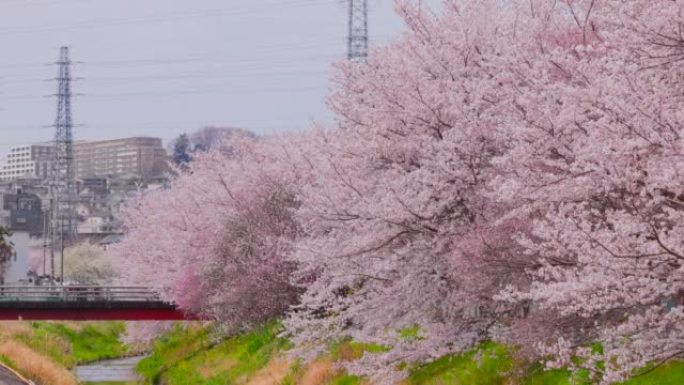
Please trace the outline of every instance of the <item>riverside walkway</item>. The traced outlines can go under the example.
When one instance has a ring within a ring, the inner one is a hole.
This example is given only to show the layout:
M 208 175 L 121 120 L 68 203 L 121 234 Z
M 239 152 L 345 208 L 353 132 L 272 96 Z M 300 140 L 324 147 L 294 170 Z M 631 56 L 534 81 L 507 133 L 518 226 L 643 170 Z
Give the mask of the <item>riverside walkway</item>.
M 75 321 L 98 320 L 180 320 L 193 319 L 182 312 L 175 304 L 162 300 L 158 292 L 154 288 L 129 286 L 0 286 L 0 320 L 70 320 Z

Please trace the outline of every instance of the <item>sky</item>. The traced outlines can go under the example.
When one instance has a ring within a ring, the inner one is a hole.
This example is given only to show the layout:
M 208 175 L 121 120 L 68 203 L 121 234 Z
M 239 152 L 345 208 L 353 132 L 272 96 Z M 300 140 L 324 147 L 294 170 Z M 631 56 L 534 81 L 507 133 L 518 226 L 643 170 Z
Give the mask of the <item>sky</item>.
M 56 65 L 60 46 L 69 46 L 73 62 L 73 114 L 76 140 L 92 140 L 136 136 L 158 136 L 168 143 L 182 132 L 190 132 L 207 125 L 241 127 L 263 134 L 308 128 L 313 122 L 330 123 L 333 117 L 324 104 L 331 85 L 332 63 L 346 57 L 347 1 L 341 0 L 0 0 L 0 157 L 13 145 L 52 140 L 56 106 Z M 383 45 L 398 37 L 404 29 L 403 21 L 394 13 L 392 0 L 370 0 L 369 25 L 372 45 Z M 441 0 L 425 0 L 425 6 L 436 6 Z

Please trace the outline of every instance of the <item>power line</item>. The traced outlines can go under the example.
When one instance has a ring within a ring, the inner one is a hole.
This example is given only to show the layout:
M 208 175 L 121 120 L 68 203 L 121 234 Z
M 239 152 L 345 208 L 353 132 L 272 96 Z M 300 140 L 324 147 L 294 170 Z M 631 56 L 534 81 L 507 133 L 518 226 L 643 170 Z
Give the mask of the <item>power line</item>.
M 100 67 L 109 66 L 145 66 L 152 65 L 156 66 L 163 65 L 171 65 L 193 63 L 220 65 L 229 64 L 246 64 L 250 69 L 252 64 L 269 64 L 271 69 L 280 64 L 297 63 L 301 63 L 301 56 L 284 60 L 276 61 L 271 60 L 273 56 L 263 57 L 264 60 L 257 60 L 254 58 L 246 57 L 239 59 L 215 57 L 195 57 L 160 59 L 134 59 L 122 60 L 96 61 L 84 63 L 87 66 L 91 65 Z M 336 57 L 331 55 L 317 55 L 308 57 L 313 58 L 321 58 L 326 59 Z M 277 53 L 277 51 L 271 51 L 268 53 Z M 283 51 L 293 52 L 288 49 Z
M 141 24 L 145 24 L 202 18 L 210 18 L 226 16 L 245 16 L 257 14 L 262 14 L 259 12 L 255 12 L 253 8 L 246 8 L 242 9 L 236 8 L 231 9 L 221 8 L 209 9 L 171 13 L 164 15 L 156 15 L 132 17 L 103 19 L 64 26 L 48 27 L 16 28 L 12 28 L 0 29 L 0 33 L 5 34 L 18 34 L 48 32 L 67 31 L 77 29 L 97 29 L 115 26 Z M 297 0 L 288 2 L 282 0 L 277 2 L 261 4 L 268 8 L 286 8 L 306 6 L 314 6 L 334 4 L 338 0 L 319 0 L 315 1 L 307 0 Z
M 284 117 L 272 117 L 269 119 L 242 119 L 220 120 L 192 120 L 184 121 L 180 120 L 166 121 L 144 121 L 136 123 L 132 127 L 129 122 L 128 127 L 119 126 L 110 122 L 96 122 L 83 125 L 83 126 L 96 131 L 108 128 L 136 128 L 149 129 L 162 128 L 172 126 L 238 126 L 246 124 L 252 125 L 268 123 L 269 125 L 287 119 Z M 17 129 L 24 130 L 37 129 L 44 130 L 53 127 L 40 124 L 31 124 L 5 123 L 6 130 Z M 13 144 L 14 142 L 0 142 L 0 144 Z
M 14 8 L 30 6 L 42 6 L 63 5 L 68 0 L 21 0 L 12 2 L 12 1 L 5 0 L 4 4 L 0 4 L 0 9 Z M 69 0 L 72 2 L 87 2 L 91 0 Z
M 199 88 L 195 87 L 169 90 L 152 90 L 148 88 L 143 90 L 131 90 L 119 93 L 115 92 L 96 93 L 88 95 L 88 97 L 109 99 L 138 97 L 176 97 L 192 95 L 219 94 L 227 95 L 259 92 L 264 93 L 281 93 L 319 92 L 325 90 L 325 85 L 317 86 L 307 86 L 300 84 L 296 87 L 290 87 L 280 83 L 280 88 L 276 82 L 271 82 L 268 87 L 241 86 L 226 88 Z M 161 65 L 175 65 L 187 63 L 197 63 L 222 65 L 227 63 L 247 66 L 253 71 L 263 65 L 264 70 L 274 67 L 282 69 L 283 65 L 299 63 L 297 61 L 277 60 L 266 61 L 250 60 L 220 59 L 203 57 L 203 58 L 151 59 L 125 60 L 104 62 L 84 63 L 84 67 L 92 66 L 99 69 L 103 66 L 110 66 L 115 69 L 126 65 L 138 67 L 146 65 L 154 65 L 155 69 Z M 208 17 L 216 14 L 218 10 L 202 10 L 194 12 L 174 13 L 164 15 L 154 16 L 113 19 L 106 19 L 102 21 L 85 23 L 85 28 L 93 28 L 110 25 L 122 25 L 149 22 L 167 21 L 182 18 Z M 155 76 L 138 75 L 99 77 L 88 77 L 94 81 L 105 81 L 112 82 L 116 85 L 122 84 L 127 81 L 150 80 L 209 79 L 224 78 L 231 79 L 230 75 L 198 73 L 188 73 L 177 75 L 167 75 L 156 72 Z M 271 6 L 307 6 L 313 3 L 305 1 L 296 1 L 286 2 L 282 0 Z M 241 78 L 272 76 L 283 76 L 272 72 L 263 71 L 250 74 L 239 74 Z M 34 95 L 3 95 L 8 100 L 22 100 L 37 99 Z M 238 9 L 234 8 L 222 11 L 224 15 L 231 14 L 239 14 Z M 269 50 L 270 54 L 278 50 L 289 51 L 286 46 L 279 46 Z M 332 3 L 339 0 L 325 2 L 317 0 L 316 4 Z M 34 1 L 34 3 L 51 4 L 46 1 Z M 327 71 L 318 69 L 315 73 L 324 73 Z M 72 25 L 65 28 L 78 28 L 78 25 Z M 44 31 L 50 31 L 54 28 L 42 29 Z M 14 63 L 23 68 L 26 65 Z M 307 69 L 301 73 L 310 73 Z M 367 20 L 365 27 L 367 34 Z M 290 74 L 299 72 L 291 71 Z M 26 28 L 21 31 L 26 32 Z M 75 63 L 70 62 L 70 66 Z
M 283 65 L 292 64 L 299 64 L 308 60 L 333 60 L 341 58 L 336 54 L 330 53 L 320 53 L 316 50 L 307 55 L 299 55 L 289 58 L 282 58 L 273 54 L 292 53 L 299 49 L 314 49 L 330 47 L 338 41 L 332 40 L 308 45 L 292 44 L 279 44 L 272 46 L 263 46 L 263 51 L 253 51 L 253 53 L 262 53 L 271 54 L 267 56 L 259 55 L 252 57 L 244 57 L 240 58 L 203 55 L 173 58 L 144 58 L 130 59 L 100 60 L 72 63 L 76 66 L 86 69 L 92 67 L 140 67 L 151 66 L 189 64 L 230 65 L 244 64 L 250 68 L 255 64 L 267 64 L 272 68 Z M 0 68 L 47 68 L 46 64 L 32 62 L 12 63 L 0 64 Z
M 176 121 L 172 122 L 160 122 L 154 125 L 138 124 L 132 125 L 129 123 L 124 125 L 112 123 L 105 124 L 83 125 L 83 127 L 95 131 L 110 130 L 125 131 L 146 132 L 172 128 L 185 128 L 189 127 L 196 128 L 206 127 L 210 126 L 215 127 L 265 128 L 275 128 L 304 127 L 309 125 L 302 125 L 291 122 L 287 124 L 280 123 L 284 120 L 275 120 L 255 120 L 205 121 L 183 122 Z M 15 140 L 11 141 L 0 141 L 0 145 L 16 145 L 45 144 L 52 143 L 37 138 L 20 141 Z M 22 126 L 19 125 L 10 127 L 25 130 L 34 129 L 38 132 L 45 129 L 37 125 L 30 125 Z M 80 140 L 90 140 L 82 137 Z
M 205 79 L 209 80 L 224 79 L 228 79 L 232 76 L 224 74 L 190 73 L 189 74 L 161 75 L 143 75 L 125 76 L 103 77 L 89 77 L 87 81 L 123 81 L 132 80 L 136 81 L 145 80 L 165 80 L 188 79 Z M 320 69 L 318 70 L 307 70 L 280 72 L 266 72 L 266 71 L 247 73 L 241 72 L 235 75 L 242 79 L 253 77 L 263 78 L 266 77 L 278 77 L 288 75 L 295 75 L 299 76 L 303 74 L 321 74 L 326 73 L 329 71 Z
M 143 74 L 124 76 L 88 76 L 86 84 L 91 84 L 95 82 L 115 82 L 136 81 L 177 80 L 193 79 L 206 80 L 215 80 L 222 79 L 227 80 L 236 79 L 245 80 L 271 78 L 278 78 L 287 79 L 291 76 L 312 75 L 320 75 L 329 73 L 329 69 L 313 68 L 303 68 L 284 71 L 270 71 L 258 68 L 251 68 L 257 70 L 250 72 L 240 72 L 231 74 L 223 73 L 192 72 L 186 73 L 187 72 L 164 74 Z M 0 78 L 0 84 L 4 85 L 11 84 L 43 83 L 52 79 L 36 78 L 14 78 L 9 80 Z
M 238 59 L 215 57 L 194 57 L 159 59 L 139 59 L 119 60 L 97 61 L 76 63 L 74 66 L 86 71 L 92 69 L 100 70 L 110 68 L 114 69 L 155 67 L 155 74 L 160 66 L 170 67 L 187 64 L 214 66 L 219 66 L 225 70 L 240 70 L 244 69 L 253 70 L 257 65 L 264 69 L 268 69 L 273 72 L 279 72 L 283 70 L 297 69 L 304 64 L 308 64 L 307 68 L 311 67 L 311 60 L 319 60 L 326 63 L 323 67 L 319 66 L 315 68 L 327 68 L 329 62 L 341 58 L 337 54 L 327 53 L 317 53 L 308 55 L 302 54 L 295 58 L 291 58 L 276 56 L 263 56 L 251 58 L 247 57 Z M 10 64 L 0 64 L 0 68 L 30 68 L 47 67 L 41 64 L 29 63 L 12 63 Z M 29 71 L 35 73 L 39 71 Z
M 294 93 L 321 92 L 326 90 L 325 86 L 314 85 L 293 87 L 288 85 L 273 87 L 255 87 L 251 86 L 220 88 L 187 88 L 171 90 L 151 90 L 103 93 L 87 93 L 73 96 L 82 96 L 88 99 L 96 98 L 109 99 L 115 99 L 125 97 L 167 97 L 182 96 L 205 95 L 237 95 L 257 93 L 269 94 L 285 93 L 289 92 Z M 21 94 L 19 95 L 5 95 L 4 100 L 10 101 L 29 100 L 45 100 L 32 94 Z

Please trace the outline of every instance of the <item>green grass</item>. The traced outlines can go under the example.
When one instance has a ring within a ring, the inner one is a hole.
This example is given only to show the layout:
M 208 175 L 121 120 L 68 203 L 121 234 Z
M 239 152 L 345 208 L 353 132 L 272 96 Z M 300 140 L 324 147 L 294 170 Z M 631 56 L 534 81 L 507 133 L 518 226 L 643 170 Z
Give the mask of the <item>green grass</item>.
M 453 355 L 445 356 L 426 364 L 414 367 L 410 372 L 408 383 L 412 385 L 502 385 L 512 383 L 523 385 L 589 385 L 585 375 L 573 373 L 567 370 L 543 370 L 542 365 L 534 365 L 525 368 L 521 367 L 513 360 L 510 349 L 502 345 L 491 343 L 485 343 L 476 349 L 461 355 Z
M 145 384 L 186 385 L 219 385 L 234 384 L 263 368 L 274 355 L 289 348 L 289 341 L 278 337 L 280 324 L 272 322 L 254 331 L 218 341 L 213 340 L 211 328 L 177 326 L 156 341 L 152 355 L 138 364 L 138 371 L 145 377 Z M 512 349 L 504 345 L 493 343 L 484 343 L 475 349 L 460 355 L 449 355 L 424 364 L 406 364 L 410 369 L 405 385 L 592 385 L 587 372 L 573 372 L 561 369 L 545 370 L 541 364 L 527 364 L 517 361 L 514 357 Z M 684 385 L 684 362 L 674 362 L 632 379 L 621 385 Z M 366 353 L 378 353 L 388 351 L 389 346 L 358 342 L 346 338 L 330 344 L 328 355 L 333 361 L 347 361 L 359 359 Z M 325 385 L 364 385 L 364 378 L 347 374 L 339 374 Z M 295 362 L 281 385 L 296 385 L 303 368 L 301 362 Z M 419 337 L 420 328 L 409 328 L 402 331 L 407 339 Z M 96 384 L 101 385 L 120 385 L 116 384 Z
M 216 343 L 212 341 L 210 328 L 188 329 L 178 326 L 155 343 L 152 355 L 139 363 L 137 368 L 139 373 L 145 378 L 146 384 L 153 384 L 161 382 L 168 385 L 224 385 L 234 383 L 238 379 L 254 373 L 265 366 L 274 354 L 289 348 L 289 341 L 276 337 L 282 327 L 277 323 L 273 322 L 249 333 L 241 334 Z
M 360 359 L 365 353 L 380 353 L 389 351 L 391 347 L 384 345 L 369 343 L 367 343 L 352 341 L 349 337 L 341 340 L 331 343 L 329 347 L 329 352 L 330 356 L 333 361 L 352 361 Z
M 355 375 L 343 374 L 341 375 L 336 377 L 330 381 L 328 385 L 361 385 L 363 380 L 361 377 Z
M 152 354 L 138 363 L 136 370 L 151 383 L 157 383 L 160 375 L 167 370 L 177 365 L 183 361 L 210 348 L 211 344 L 209 332 L 211 330 L 207 328 L 199 328 L 195 329 L 183 327 L 179 324 L 170 331 L 164 334 L 155 341 Z
M 106 382 L 86 382 L 82 384 L 85 385 L 139 385 L 139 383 L 137 382 L 122 382 L 112 381 L 108 381 Z
M 684 362 L 678 361 L 680 362 L 672 362 L 657 368 L 643 375 L 638 375 L 630 380 L 623 383 L 625 385 L 679 385 L 684 384 Z
M 408 383 L 412 385 L 471 385 L 503 385 L 514 368 L 513 362 L 509 350 L 504 346 L 492 343 L 485 343 L 478 348 L 461 355 L 453 355 L 445 356 L 426 364 L 414 367 L 410 372 Z
M 541 364 L 535 364 L 525 369 L 520 385 L 590 385 L 589 375 L 587 371 L 574 372 L 564 369 L 545 370 Z
M 15 368 L 16 366 L 16 364 L 9 358 L 4 355 L 1 355 L 0 353 L 0 363 L 4 364 L 11 368 Z
M 411 327 L 404 328 L 399 330 L 398 333 L 400 338 L 407 341 L 413 341 L 423 339 L 421 335 L 421 330 L 422 330 L 420 326 L 416 324 Z
M 486 343 L 466 354 L 445 356 L 426 364 L 416 366 L 409 372 L 408 385 L 502 385 L 512 383 L 523 385 L 594 385 L 586 371 L 573 372 L 563 369 L 545 370 L 541 364 L 536 364 L 523 366 L 514 360 L 510 349 L 500 344 Z M 684 385 L 684 362 L 673 362 L 625 382 L 621 385 Z
M 49 357 L 54 361 L 70 369 L 77 364 L 86 363 L 125 356 L 127 352 L 126 346 L 118 339 L 125 331 L 125 324 L 121 322 L 109 322 L 89 323 L 77 329 L 61 323 L 31 322 L 32 333 L 20 334 L 17 339 L 36 351 Z

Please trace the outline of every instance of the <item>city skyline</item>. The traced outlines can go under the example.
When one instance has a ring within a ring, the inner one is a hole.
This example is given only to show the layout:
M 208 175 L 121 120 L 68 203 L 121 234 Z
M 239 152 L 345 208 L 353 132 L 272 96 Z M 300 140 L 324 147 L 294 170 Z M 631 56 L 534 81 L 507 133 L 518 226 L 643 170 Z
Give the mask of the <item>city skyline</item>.
M 125 177 L 152 178 L 162 176 L 168 167 L 167 162 L 171 160 L 170 156 L 165 149 L 161 138 L 155 137 L 136 136 L 132 137 L 104 139 L 105 140 L 79 140 L 74 142 L 74 161 L 73 165 L 74 175 L 77 179 L 96 177 Z M 0 157 L 0 181 L 11 181 L 24 178 L 42 178 L 45 182 L 50 175 L 55 159 L 55 147 L 53 142 L 45 142 L 12 146 L 5 157 Z

